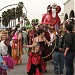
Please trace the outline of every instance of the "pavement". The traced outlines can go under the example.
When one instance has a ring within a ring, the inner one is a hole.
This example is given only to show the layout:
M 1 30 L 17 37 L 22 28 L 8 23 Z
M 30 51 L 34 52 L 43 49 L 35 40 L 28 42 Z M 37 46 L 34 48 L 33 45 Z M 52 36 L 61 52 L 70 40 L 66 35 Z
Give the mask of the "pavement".
M 27 60 L 28 56 L 26 52 L 22 55 L 22 64 L 19 64 L 14 67 L 14 70 L 8 71 L 7 70 L 8 74 L 9 75 L 27 75 L 26 70 L 26 68 Z M 52 63 L 49 62 L 51 61 L 47 62 L 47 68 L 48 72 L 47 73 L 43 73 L 43 75 L 55 75 L 54 72 L 53 68 L 54 70 L 54 68 Z M 65 75 L 65 68 L 64 70 L 64 74 L 61 75 Z

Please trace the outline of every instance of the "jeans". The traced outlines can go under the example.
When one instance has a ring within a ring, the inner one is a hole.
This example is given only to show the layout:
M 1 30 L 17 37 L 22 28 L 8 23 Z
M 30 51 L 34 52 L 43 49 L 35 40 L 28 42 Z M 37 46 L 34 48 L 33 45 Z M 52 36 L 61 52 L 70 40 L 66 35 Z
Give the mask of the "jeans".
M 65 61 L 66 71 L 66 75 L 74 75 L 74 66 L 73 65 L 74 57 L 73 53 L 69 53 L 71 52 L 67 53 L 66 58 L 65 56 Z
M 54 55 L 53 59 L 54 63 L 54 71 L 56 72 L 57 71 L 58 72 L 62 70 L 63 72 L 64 66 L 64 52 L 62 52 L 54 51 Z

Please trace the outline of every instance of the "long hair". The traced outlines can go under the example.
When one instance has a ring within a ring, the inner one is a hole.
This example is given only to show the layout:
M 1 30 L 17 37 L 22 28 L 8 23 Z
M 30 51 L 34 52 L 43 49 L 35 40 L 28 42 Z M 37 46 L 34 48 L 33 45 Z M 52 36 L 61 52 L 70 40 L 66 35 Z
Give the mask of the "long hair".
M 44 32 L 46 32 L 42 29 L 38 29 L 37 34 L 39 35 Z
M 8 32 L 6 30 L 2 30 L 1 33 L 1 41 L 3 39 L 2 36 L 4 34 L 6 34 L 8 37 Z
M 34 45 L 33 43 L 32 52 L 35 52 L 35 48 L 38 46 L 40 46 L 40 44 L 39 43 L 35 43 Z

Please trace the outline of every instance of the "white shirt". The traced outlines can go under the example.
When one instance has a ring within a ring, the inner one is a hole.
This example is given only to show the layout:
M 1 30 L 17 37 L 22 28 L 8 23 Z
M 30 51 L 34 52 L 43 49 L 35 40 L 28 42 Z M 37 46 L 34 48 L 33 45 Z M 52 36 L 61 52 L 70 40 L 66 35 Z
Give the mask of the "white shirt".
M 54 33 L 50 33 L 50 41 L 52 42 L 54 38 L 55 34 L 54 36 Z M 52 44 L 53 43 L 49 44 L 52 45 Z
M 55 18 L 56 16 L 56 9 L 52 9 L 52 17 Z
M 1 41 L 0 43 L 1 51 L 2 55 L 6 55 L 8 50 L 8 48 L 4 43 L 4 41 Z

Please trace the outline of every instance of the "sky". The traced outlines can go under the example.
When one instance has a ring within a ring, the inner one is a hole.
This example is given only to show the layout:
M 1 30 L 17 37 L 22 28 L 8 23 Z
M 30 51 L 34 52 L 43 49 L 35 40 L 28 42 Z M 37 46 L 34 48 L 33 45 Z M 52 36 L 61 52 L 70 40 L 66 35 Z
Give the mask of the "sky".
M 42 19 L 42 14 L 46 13 L 48 11 L 46 9 L 49 4 L 51 4 L 51 6 L 54 2 L 60 6 L 61 6 L 61 10 L 62 9 L 60 13 L 64 12 L 64 5 L 63 4 L 68 0 L 0 0 L 0 9 L 8 5 L 14 4 L 18 4 L 19 2 L 23 2 L 24 4 L 25 9 L 26 7 L 26 11 L 24 8 L 24 12 L 25 14 L 27 9 L 27 16 L 30 21 L 35 18 L 36 20 L 36 18 L 40 20 Z M 13 7 L 8 7 L 4 9 L 1 11 L 0 12 L 0 16 L 3 11 L 8 9 L 8 8 L 12 9 L 10 8 L 15 7 L 17 6 L 11 6 Z

